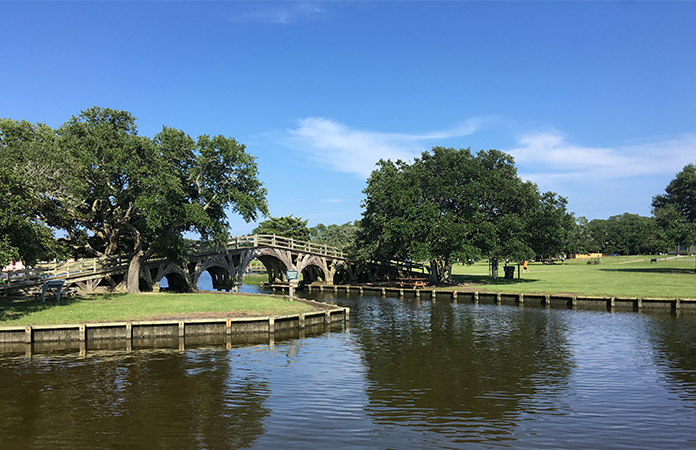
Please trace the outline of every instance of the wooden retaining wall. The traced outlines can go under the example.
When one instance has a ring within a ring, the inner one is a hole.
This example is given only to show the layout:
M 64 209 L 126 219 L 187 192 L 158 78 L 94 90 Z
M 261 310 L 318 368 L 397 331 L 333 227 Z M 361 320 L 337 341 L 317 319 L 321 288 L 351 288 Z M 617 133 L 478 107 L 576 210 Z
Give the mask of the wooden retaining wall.
M 323 327 L 336 323 L 343 324 L 349 320 L 349 308 L 334 308 L 331 309 L 291 315 L 268 317 L 242 318 L 216 318 L 181 320 L 165 320 L 51 325 L 0 327 L 0 348 L 4 344 L 28 344 L 52 342 L 79 342 L 109 340 L 118 340 L 133 341 L 175 337 L 179 338 L 214 335 L 224 336 L 252 334 L 273 335 L 287 331 L 302 330 L 306 328 Z
M 597 310 L 628 310 L 637 311 L 655 309 L 669 309 L 679 311 L 691 311 L 696 312 L 696 299 L 683 299 L 679 298 L 669 299 L 631 297 L 616 297 L 580 296 L 561 294 L 522 294 L 478 292 L 450 290 L 394 288 L 390 287 L 337 285 L 333 286 L 314 286 L 308 285 L 304 288 L 309 292 L 317 291 L 349 294 L 353 293 L 395 297 L 403 298 L 407 296 L 419 299 L 426 298 L 432 301 L 441 300 L 448 300 L 454 302 L 466 302 L 476 304 L 501 304 L 550 308 L 584 309 Z M 273 285 L 274 290 L 281 290 L 286 289 L 284 285 Z

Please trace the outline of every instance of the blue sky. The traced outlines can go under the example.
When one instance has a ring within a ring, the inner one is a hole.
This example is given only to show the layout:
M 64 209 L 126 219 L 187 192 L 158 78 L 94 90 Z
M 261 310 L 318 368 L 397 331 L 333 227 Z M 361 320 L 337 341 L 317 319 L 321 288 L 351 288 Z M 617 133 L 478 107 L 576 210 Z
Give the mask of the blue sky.
M 568 198 L 570 211 L 592 220 L 626 212 L 650 216 L 650 202 L 687 163 L 696 162 L 696 2 L 587 2 L 459 1 L 253 2 L 0 2 L 2 56 L 0 116 L 57 126 L 93 105 L 128 110 L 137 118 L 140 135 L 154 136 L 163 125 L 178 128 L 195 137 L 201 134 L 233 136 L 256 157 L 273 216 L 295 215 L 309 220 L 309 225 L 343 223 L 360 218 L 365 181 L 379 158 L 409 159 L 434 146 L 501 150 L 514 155 L 520 176 Z M 232 234 L 245 234 L 255 227 L 232 215 Z

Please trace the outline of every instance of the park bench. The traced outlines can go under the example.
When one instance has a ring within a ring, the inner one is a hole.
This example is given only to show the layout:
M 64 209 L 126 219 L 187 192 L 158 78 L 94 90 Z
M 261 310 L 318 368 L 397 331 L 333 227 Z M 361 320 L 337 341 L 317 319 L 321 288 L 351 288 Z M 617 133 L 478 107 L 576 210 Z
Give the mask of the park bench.
M 427 286 L 427 282 L 426 279 L 420 278 L 400 278 L 397 282 L 398 287 L 415 289 L 419 288 L 423 288 Z
M 600 263 L 599 259 L 591 259 L 587 261 L 588 266 L 589 265 L 596 265 L 600 264 Z
M 38 300 L 39 294 L 43 303 L 45 300 L 45 296 L 46 292 L 55 292 L 56 298 L 56 302 L 60 300 L 61 292 L 65 295 L 69 295 L 74 293 L 76 290 L 72 289 L 63 290 L 65 280 L 49 280 L 41 285 L 41 290 L 34 293 Z
M 650 262 L 651 264 L 653 263 L 657 263 L 657 259 L 655 258 L 651 258 Z

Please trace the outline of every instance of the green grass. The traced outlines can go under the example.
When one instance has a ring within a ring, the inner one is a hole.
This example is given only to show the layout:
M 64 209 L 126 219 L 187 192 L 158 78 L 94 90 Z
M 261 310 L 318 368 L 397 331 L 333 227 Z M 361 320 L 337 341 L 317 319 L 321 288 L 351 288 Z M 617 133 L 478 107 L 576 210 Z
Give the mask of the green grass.
M 243 282 L 246 284 L 251 284 L 258 285 L 261 283 L 268 282 L 268 275 L 266 274 L 248 274 L 243 277 Z
M 312 307 L 301 302 L 293 302 L 274 297 L 215 294 L 187 294 L 160 293 L 156 294 L 113 294 L 93 295 L 67 300 L 42 302 L 31 299 L 14 300 L 0 299 L 0 326 L 69 324 L 80 323 L 120 321 L 181 317 L 193 317 L 218 313 L 226 313 L 232 316 L 264 316 L 294 314 L 312 311 Z
M 591 295 L 625 297 L 664 298 L 696 298 L 696 278 L 694 257 L 681 257 L 677 258 L 660 256 L 621 256 L 619 257 L 603 257 L 601 265 L 588 265 L 584 259 L 574 260 L 566 260 L 565 264 L 544 265 L 540 263 L 529 263 L 529 273 L 522 272 L 519 280 L 515 271 L 515 280 L 504 280 L 502 264 L 499 269 L 499 280 L 493 283 L 489 278 L 488 265 L 486 261 L 469 266 L 457 265 L 453 267 L 453 278 L 456 282 L 469 284 L 470 289 L 482 291 L 518 293 L 565 293 L 581 295 Z M 651 264 L 650 258 L 658 258 L 658 262 Z

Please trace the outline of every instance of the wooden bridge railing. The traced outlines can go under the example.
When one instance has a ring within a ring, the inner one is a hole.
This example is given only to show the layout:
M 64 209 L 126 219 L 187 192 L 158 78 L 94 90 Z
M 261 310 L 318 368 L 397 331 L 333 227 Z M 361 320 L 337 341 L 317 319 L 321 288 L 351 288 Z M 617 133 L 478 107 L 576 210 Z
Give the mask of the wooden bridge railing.
M 91 274 L 102 273 L 108 273 L 116 269 L 127 267 L 129 263 L 129 259 L 119 255 L 117 256 L 102 258 L 94 258 L 72 261 L 41 264 L 33 267 L 3 273 L 3 283 L 0 287 L 13 288 L 20 288 L 41 283 L 49 278 L 74 278 Z
M 83 260 L 40 264 L 33 267 L 13 271 L 3 272 L 0 286 L 0 290 L 12 288 L 19 289 L 40 284 L 48 278 L 72 279 L 99 273 L 107 273 L 117 270 L 124 270 L 128 266 L 130 259 L 122 255 L 112 257 L 84 259 Z M 250 235 L 230 238 L 227 243 L 226 250 L 268 246 L 283 248 L 334 257 L 345 258 L 345 254 L 334 247 L 273 235 Z M 223 249 L 199 243 L 189 245 L 189 253 L 193 255 L 211 252 L 218 252 Z M 157 259 L 156 255 L 153 259 Z
M 331 246 L 274 235 L 249 235 L 247 236 L 238 236 L 230 238 L 227 242 L 227 249 L 236 249 L 265 246 L 276 247 L 318 254 L 332 257 L 345 258 L 345 254 L 336 248 Z M 202 253 L 219 251 L 218 247 L 196 243 L 191 246 L 192 251 L 196 253 Z

